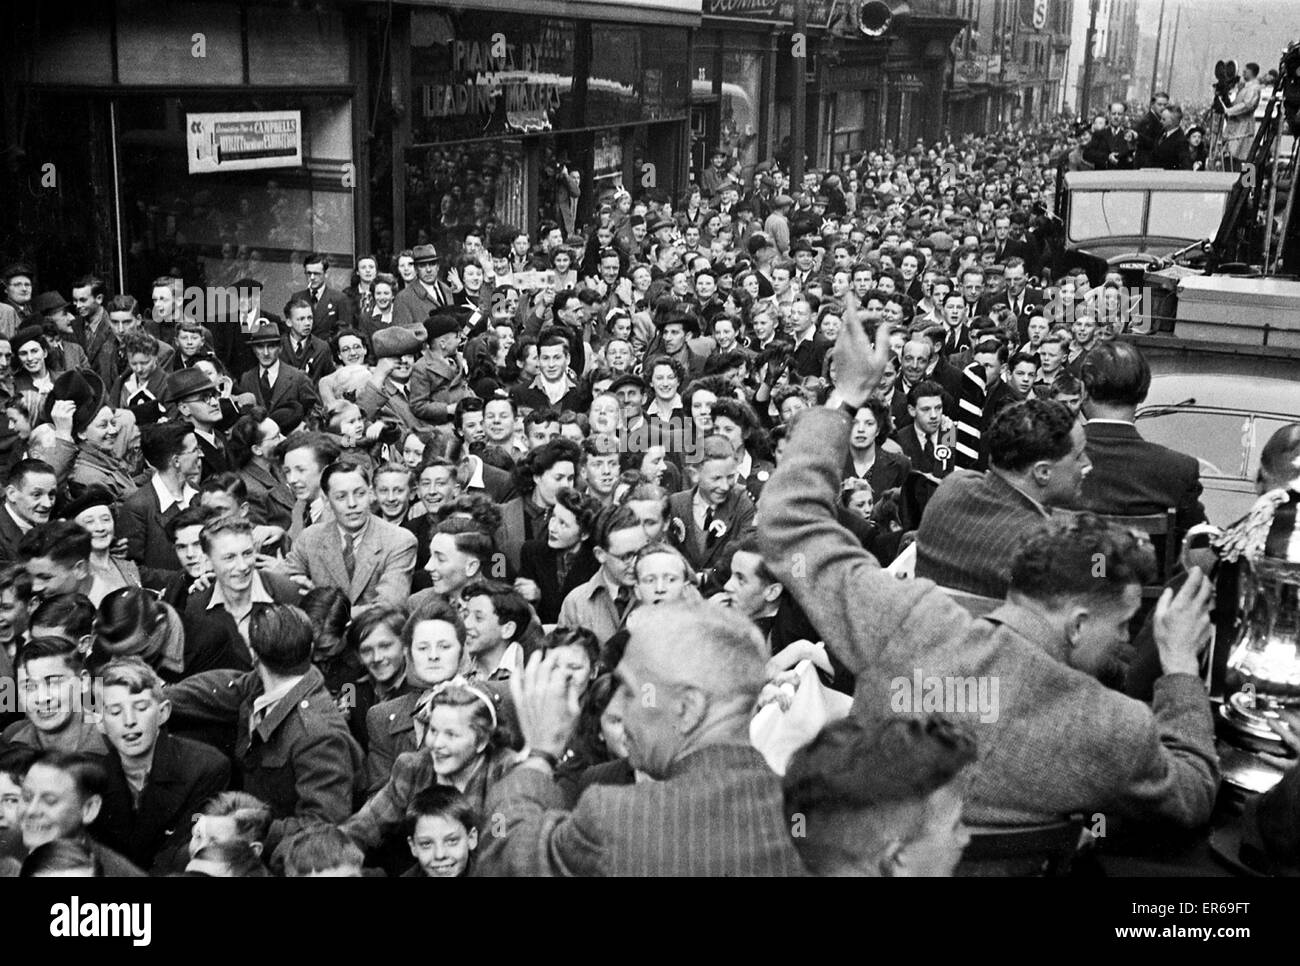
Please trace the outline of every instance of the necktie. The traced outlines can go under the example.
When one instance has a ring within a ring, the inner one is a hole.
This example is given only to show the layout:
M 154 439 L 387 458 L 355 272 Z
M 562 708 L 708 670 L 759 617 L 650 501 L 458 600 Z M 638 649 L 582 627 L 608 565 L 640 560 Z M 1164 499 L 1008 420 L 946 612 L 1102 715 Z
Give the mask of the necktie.
M 320 294 L 319 290 L 312 290 L 311 296 L 311 300 L 313 307 L 317 306 L 320 298 Z
M 934 457 L 934 447 L 932 439 L 928 434 L 924 439 L 922 450 L 923 455 L 927 462 L 932 462 Z
M 616 609 L 620 622 L 625 617 L 631 602 L 632 596 L 631 588 L 624 586 L 620 586 L 615 599 L 616 605 Z
M 715 510 L 710 506 L 706 511 L 704 522 L 705 538 L 704 544 L 706 549 L 712 549 L 717 542 L 717 538 L 713 530 L 713 525 L 715 521 Z
M 352 534 L 344 534 L 343 558 L 343 562 L 350 581 L 355 574 L 355 555 L 354 538 Z
M 268 370 L 262 369 L 259 375 L 259 385 L 262 396 L 263 403 L 269 403 L 271 399 L 272 389 L 268 377 Z
M 312 526 L 314 524 L 314 520 L 311 505 L 305 505 L 303 514 L 304 528 Z

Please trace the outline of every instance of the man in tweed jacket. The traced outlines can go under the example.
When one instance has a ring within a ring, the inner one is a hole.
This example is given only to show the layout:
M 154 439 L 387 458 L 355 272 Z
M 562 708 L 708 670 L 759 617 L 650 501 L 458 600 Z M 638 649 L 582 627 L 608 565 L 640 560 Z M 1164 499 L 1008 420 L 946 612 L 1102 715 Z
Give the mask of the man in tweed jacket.
M 613 701 L 622 703 L 631 765 L 656 781 L 587 788 L 571 813 L 563 810 L 563 794 L 551 775 L 553 757 L 562 753 L 579 711 L 576 693 L 554 654 L 535 654 L 523 674 L 510 679 L 521 726 L 531 754 L 490 791 L 484 817 L 487 833 L 479 847 L 476 875 L 647 876 L 763 876 L 804 874 L 784 818 L 781 782 L 749 742 L 748 725 L 764 676 L 762 643 L 754 626 L 705 604 L 666 604 L 633 612 L 628 621 L 630 640 L 616 671 L 621 686 Z
M 1208 821 L 1220 779 L 1210 707 L 1195 658 L 1208 633 L 1209 580 L 1195 570 L 1184 592 L 1162 598 L 1157 617 L 1163 670 L 1150 707 L 1103 686 L 1094 676 L 1099 637 L 1105 644 L 1103 617 L 1117 637 L 1140 600 L 1139 574 L 1104 574 L 1089 583 L 1087 568 L 1073 579 L 1077 589 L 1044 587 L 1034 594 L 1012 592 L 1007 604 L 985 619 L 974 619 L 929 580 L 900 581 L 883 571 L 835 520 L 834 508 L 850 425 L 841 404 L 860 405 L 876 387 L 888 347 L 887 332 L 881 329 L 874 350 L 851 303 L 837 347 L 838 388 L 828 405 L 799 415 L 783 461 L 762 496 L 760 540 L 768 566 L 797 599 L 830 648 L 857 678 L 853 713 L 877 717 L 898 712 L 894 700 L 898 678 L 911 679 L 918 669 L 926 676 L 986 679 L 999 684 L 1000 706 L 994 715 L 969 715 L 978 742 L 979 762 L 967 799 L 968 824 L 1012 826 L 1048 822 L 1076 812 L 1167 823 L 1193 829 Z M 1069 533 L 1051 550 L 1069 550 Z

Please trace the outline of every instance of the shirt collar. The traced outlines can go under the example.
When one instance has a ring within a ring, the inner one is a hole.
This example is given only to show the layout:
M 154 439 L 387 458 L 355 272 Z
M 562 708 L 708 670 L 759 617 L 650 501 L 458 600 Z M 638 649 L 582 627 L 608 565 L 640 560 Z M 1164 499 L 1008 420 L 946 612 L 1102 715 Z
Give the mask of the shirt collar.
M 278 376 L 280 365 L 278 358 L 275 363 L 271 366 L 262 370 L 268 382 L 273 386 Z
M 254 698 L 251 718 L 256 719 L 264 716 L 261 712 L 268 712 L 294 689 L 302 680 L 305 675 L 300 675 L 283 681 L 270 691 L 261 694 Z
M 466 488 L 481 489 L 485 488 L 484 481 L 484 464 L 481 458 L 475 454 L 469 457 L 473 470 Z
M 737 468 L 738 477 L 742 479 L 748 479 L 752 468 L 752 456 L 748 450 L 745 450 L 743 456 L 739 462 Z
M 260 574 L 254 571 L 250 588 L 250 604 L 274 604 L 275 602 L 261 581 Z M 207 609 L 213 609 L 218 606 L 227 607 L 227 601 L 221 585 L 214 581 L 213 586 L 213 594 Z
M 17 515 L 13 510 L 12 506 L 5 502 L 5 509 L 15 524 L 22 533 L 26 533 L 33 528 L 33 524 L 29 523 Z
M 1120 419 L 1098 418 L 1092 418 L 1087 420 L 1087 424 L 1092 425 L 1115 425 L 1132 427 L 1136 426 L 1134 421 Z
M 354 534 L 351 534 L 354 547 L 361 542 L 368 530 L 369 524 L 369 515 L 361 530 Z M 337 525 L 337 517 L 336 520 L 336 525 L 339 535 L 340 542 L 339 546 L 343 547 L 346 543 L 349 534 L 341 525 Z
M 194 497 L 197 496 L 197 491 L 186 482 L 183 482 L 182 491 L 179 498 L 170 491 L 159 473 L 155 472 L 151 479 L 151 483 L 158 497 L 161 512 L 165 513 L 173 506 L 178 506 L 182 508 L 189 506 Z

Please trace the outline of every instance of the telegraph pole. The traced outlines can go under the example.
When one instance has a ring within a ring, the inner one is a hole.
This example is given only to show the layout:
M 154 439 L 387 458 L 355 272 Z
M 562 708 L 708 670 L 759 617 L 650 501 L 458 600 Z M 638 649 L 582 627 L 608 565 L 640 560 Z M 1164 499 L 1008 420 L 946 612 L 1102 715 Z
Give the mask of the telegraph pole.
M 1174 30 L 1169 48 L 1168 64 L 1166 74 L 1165 89 L 1170 95 L 1173 100 L 1173 85 L 1175 62 L 1178 36 L 1181 22 L 1181 5 L 1177 8 Z
M 1153 59 L 1150 91 L 1148 96 L 1148 100 L 1155 94 L 1158 81 L 1158 77 L 1165 11 L 1165 0 L 1161 0 L 1160 15 Z
M 1091 120 L 1088 116 L 1091 96 L 1091 91 L 1094 57 L 1094 49 L 1096 34 L 1096 23 L 1100 0 L 1090 0 L 1089 22 L 1084 53 L 1084 69 L 1079 111 L 1081 120 Z
M 791 192 L 796 195 L 801 189 L 803 177 L 806 133 L 806 74 L 807 20 L 808 0 L 795 0 L 793 18 L 792 57 L 791 61 L 794 80 L 794 86 L 791 116 L 791 136 L 790 169 Z

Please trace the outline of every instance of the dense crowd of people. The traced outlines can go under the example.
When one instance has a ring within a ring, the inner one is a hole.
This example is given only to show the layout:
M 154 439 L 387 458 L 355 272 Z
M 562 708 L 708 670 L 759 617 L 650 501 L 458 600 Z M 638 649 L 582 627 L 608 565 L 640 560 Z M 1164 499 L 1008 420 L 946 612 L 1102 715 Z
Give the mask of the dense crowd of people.
M 481 215 L 391 259 L 361 254 L 344 285 L 325 254 L 304 255 L 302 291 L 267 292 L 258 278 L 237 279 L 238 311 L 198 318 L 180 277 L 158 277 L 145 304 L 94 275 L 49 281 L 23 263 L 5 269 L 0 325 L 4 505 L 0 516 L 0 677 L 11 684 L 0 744 L 0 866 L 12 874 L 401 875 L 948 875 L 975 828 L 1014 829 L 1104 812 L 1112 829 L 1194 830 L 1208 820 L 1219 778 L 1210 710 L 1197 663 L 1208 632 L 1211 583 L 1198 569 L 1150 608 L 1140 592 L 1177 565 L 1102 517 L 1177 510 L 1180 531 L 1204 520 L 1196 460 L 1143 440 L 1133 425 L 1151 370 L 1123 334 L 1128 321 L 1120 279 L 1054 272 L 1051 198 L 1056 174 L 1097 139 L 1057 123 L 1041 129 L 873 152 L 792 184 L 778 164 L 762 162 L 745 181 L 721 150 L 681 198 L 610 191 L 577 235 L 545 221 L 533 237 Z M 810 661 L 814 686 L 853 696 L 850 714 L 812 731 L 778 771 L 750 739 L 755 710 L 787 713 Z M 942 679 L 1000 681 L 1001 707 L 978 714 L 924 706 L 899 714 L 892 683 L 915 672 Z M 1145 620 L 1154 653 L 1146 701 L 1125 694 L 1129 627 Z M 1279 486 L 1295 475 L 1296 442 L 1270 457 Z

